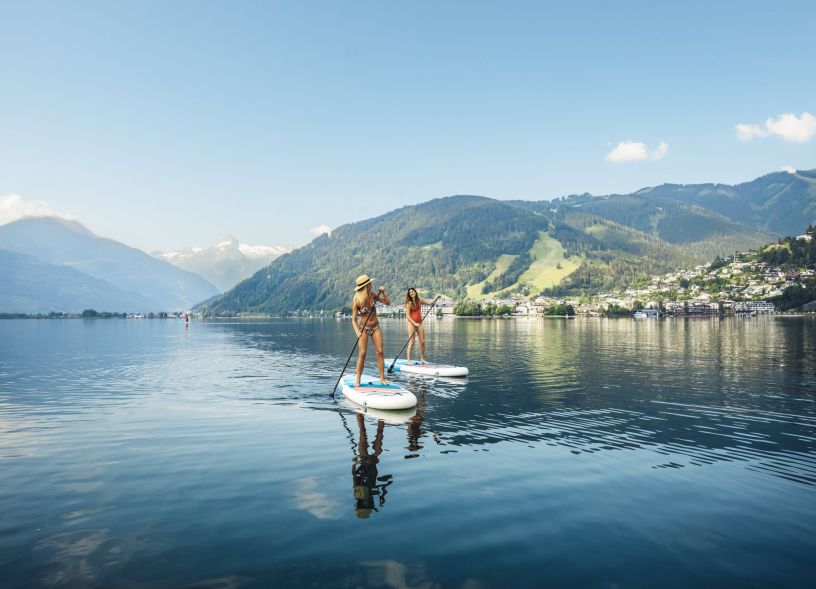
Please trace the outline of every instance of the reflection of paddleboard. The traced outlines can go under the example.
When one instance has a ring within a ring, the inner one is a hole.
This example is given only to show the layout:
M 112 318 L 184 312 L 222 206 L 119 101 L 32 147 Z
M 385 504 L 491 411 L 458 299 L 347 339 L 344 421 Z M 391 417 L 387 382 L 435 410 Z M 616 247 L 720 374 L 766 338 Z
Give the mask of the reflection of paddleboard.
M 376 420 L 382 420 L 387 424 L 398 425 L 408 423 L 416 414 L 416 406 L 407 409 L 397 410 L 390 410 L 376 409 L 369 406 L 363 407 L 344 399 L 341 403 L 342 406 Z
M 379 377 L 371 375 L 363 374 L 360 387 L 355 387 L 355 375 L 346 375 L 341 380 L 341 389 L 345 397 L 351 401 L 366 408 L 392 410 L 408 409 L 417 405 L 417 399 L 414 394 L 400 386 L 392 383 L 385 385 L 380 384 Z
M 403 359 L 398 359 L 394 365 L 394 371 L 431 376 L 456 377 L 462 377 L 467 376 L 469 372 L 467 367 L 432 363 L 417 361 L 413 361 L 409 362 Z M 394 359 L 386 359 L 385 364 L 390 366 Z

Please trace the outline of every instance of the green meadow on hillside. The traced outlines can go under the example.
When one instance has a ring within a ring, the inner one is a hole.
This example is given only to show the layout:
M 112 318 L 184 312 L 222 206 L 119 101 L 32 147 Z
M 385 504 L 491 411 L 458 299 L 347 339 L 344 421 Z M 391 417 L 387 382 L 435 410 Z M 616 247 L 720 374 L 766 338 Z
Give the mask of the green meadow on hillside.
M 484 280 L 466 288 L 468 298 L 475 300 L 505 296 L 517 290 L 522 290 L 526 294 L 534 294 L 560 283 L 562 279 L 568 276 L 578 268 L 583 260 L 582 256 L 574 256 L 566 257 L 562 244 L 544 231 L 540 231 L 536 240 L 528 253 L 532 261 L 513 283 L 508 286 L 496 291 L 484 292 L 485 286 L 494 281 L 509 270 L 513 262 L 517 259 L 518 255 L 502 254 L 497 260 L 495 270 Z

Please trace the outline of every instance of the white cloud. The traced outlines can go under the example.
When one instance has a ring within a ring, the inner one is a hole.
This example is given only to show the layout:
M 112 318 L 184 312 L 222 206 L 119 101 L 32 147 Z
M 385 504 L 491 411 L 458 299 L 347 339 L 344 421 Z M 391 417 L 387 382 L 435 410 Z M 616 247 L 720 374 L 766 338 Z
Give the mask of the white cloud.
M 816 135 L 816 117 L 808 112 L 804 112 L 798 117 L 792 113 L 785 113 L 776 117 L 768 118 L 763 126 L 755 124 L 739 124 L 735 126 L 738 139 L 748 141 L 754 138 L 763 138 L 773 135 L 780 137 L 786 141 L 801 144 L 808 142 Z
M 655 150 L 650 150 L 645 143 L 632 141 L 622 141 L 605 156 L 605 159 L 613 163 L 622 163 L 645 160 L 649 159 L 656 160 L 663 158 L 668 152 L 668 144 L 662 141 Z
M 639 142 L 625 141 L 620 143 L 605 156 L 605 160 L 615 163 L 619 163 L 644 160 L 648 158 L 648 150 L 646 144 Z
M 651 159 L 658 160 L 663 158 L 668 152 L 668 144 L 662 141 L 659 145 L 658 148 L 651 153 Z
M 766 122 L 766 127 L 769 133 L 778 135 L 787 141 L 801 144 L 810 141 L 816 134 L 816 117 L 805 111 L 800 118 L 791 113 L 781 115 L 775 119 L 769 118 Z
M 761 129 L 758 125 L 754 124 L 736 124 L 737 137 L 742 141 L 749 141 L 755 137 L 762 138 L 766 137 L 767 133 Z
M 318 490 L 321 486 L 320 481 L 314 477 L 305 477 L 294 481 L 298 488 L 294 489 L 292 493 L 296 508 L 306 511 L 318 519 L 323 520 L 335 520 L 340 518 L 341 504 L 337 499 L 325 493 Z
M 318 236 L 325 234 L 327 234 L 330 238 L 331 234 L 331 229 L 327 224 L 322 224 L 318 226 L 311 229 L 310 231 L 313 235 Z
M 56 212 L 46 203 L 42 201 L 27 201 L 23 199 L 17 194 L 12 193 L 4 197 L 0 198 L 0 225 L 12 222 L 24 217 L 53 216 L 60 217 L 66 219 L 74 219 L 71 216 Z
M 790 174 L 794 174 L 796 173 L 796 169 L 794 167 L 785 165 L 787 166 L 782 166 L 781 170 Z

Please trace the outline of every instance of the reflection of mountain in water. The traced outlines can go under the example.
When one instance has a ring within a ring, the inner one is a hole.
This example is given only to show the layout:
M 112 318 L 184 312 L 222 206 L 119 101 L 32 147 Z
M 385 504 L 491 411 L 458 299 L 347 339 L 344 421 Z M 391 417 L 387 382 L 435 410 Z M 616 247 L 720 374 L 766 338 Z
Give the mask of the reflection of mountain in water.
M 409 389 L 426 397 L 426 406 L 417 414 L 424 431 L 431 432 L 448 451 L 505 442 L 530 444 L 543 443 L 563 447 L 576 454 L 621 450 L 645 450 L 642 460 L 656 467 L 682 467 L 729 460 L 798 482 L 816 483 L 816 322 L 807 319 L 761 318 L 752 321 L 720 320 L 673 320 L 645 323 L 623 320 L 449 320 L 431 323 L 428 328 L 429 355 L 433 360 L 469 365 L 471 374 L 464 384 L 394 375 Z M 246 351 L 235 377 L 241 379 L 243 398 L 308 405 L 316 409 L 335 410 L 327 394 L 354 339 L 348 322 L 329 319 L 218 326 L 237 349 Z M 400 349 L 404 332 L 404 322 L 383 320 L 386 349 Z M 424 452 L 408 443 L 408 455 L 416 457 Z M 301 374 L 308 386 L 292 382 L 293 373 Z
M 464 322 L 467 346 L 486 351 L 486 368 L 472 375 L 468 393 L 441 401 L 427 421 L 451 446 L 478 446 L 502 442 L 545 443 L 567 447 L 575 454 L 608 450 L 644 449 L 654 452 L 654 467 L 679 467 L 725 461 L 744 461 L 749 467 L 808 484 L 816 484 L 816 418 L 812 404 L 816 398 L 816 326 L 811 322 L 784 323 L 771 321 L 749 325 L 733 321 L 675 321 L 652 324 L 600 321 Z

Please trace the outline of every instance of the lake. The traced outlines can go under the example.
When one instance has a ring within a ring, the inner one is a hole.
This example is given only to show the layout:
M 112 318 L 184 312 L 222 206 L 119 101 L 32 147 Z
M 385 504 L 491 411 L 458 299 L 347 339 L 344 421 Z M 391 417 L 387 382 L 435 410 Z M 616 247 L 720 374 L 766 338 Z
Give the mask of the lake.
M 638 321 L 596 319 L 428 320 L 428 358 L 470 366 L 471 377 L 460 381 L 393 376 L 420 398 L 416 413 L 400 416 L 363 414 L 331 391 L 355 338 L 349 322 L 335 319 L 195 322 L 189 328 L 172 320 L 0 320 L 0 585 L 4 587 L 394 587 L 483 589 L 514 587 L 802 587 L 812 578 L 816 539 L 816 319 L 799 317 L 760 317 L 751 319 Z M 404 344 L 404 323 L 382 320 L 387 356 Z

